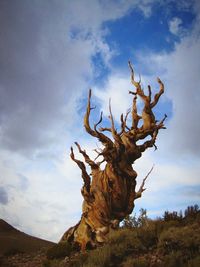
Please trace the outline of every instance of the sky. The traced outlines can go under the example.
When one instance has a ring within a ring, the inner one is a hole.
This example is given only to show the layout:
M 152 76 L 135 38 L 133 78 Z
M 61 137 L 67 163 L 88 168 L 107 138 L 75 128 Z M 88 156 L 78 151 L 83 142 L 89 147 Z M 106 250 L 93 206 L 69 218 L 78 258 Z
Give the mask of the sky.
M 200 204 L 200 143 L 198 139 L 200 135 L 200 74 L 200 2 L 196 0 L 192 1 L 158 0 L 43 0 L 0 0 L 0 217 L 20 230 L 31 235 L 57 242 L 68 228 L 77 223 L 81 215 L 82 197 L 80 191 L 82 183 L 80 170 L 70 158 L 70 148 L 76 140 L 91 156 L 95 157 L 94 149 L 100 144 L 85 132 L 83 126 L 83 118 L 87 101 L 88 90 L 92 87 L 92 103 L 97 106 L 91 117 L 91 124 L 98 120 L 100 111 L 104 111 L 104 123 L 108 122 L 108 101 L 111 96 L 113 114 L 117 125 L 121 113 L 126 111 L 131 105 L 131 99 L 128 91 L 133 90 L 130 80 L 130 72 L 128 66 L 128 59 L 132 62 L 137 78 L 141 75 L 142 85 L 145 90 L 150 83 L 154 93 L 160 90 L 155 78 L 159 77 L 165 83 L 165 92 L 155 110 L 156 117 L 160 119 L 167 113 L 166 130 L 160 131 L 156 143 L 159 150 L 149 149 L 133 166 L 138 173 L 137 186 L 155 163 L 154 169 L 146 183 L 146 190 L 141 199 L 136 200 L 134 214 L 142 208 L 147 209 L 147 215 L 151 218 L 164 215 L 164 211 L 183 210 L 189 205 Z M 75 155 L 79 158 L 77 150 Z

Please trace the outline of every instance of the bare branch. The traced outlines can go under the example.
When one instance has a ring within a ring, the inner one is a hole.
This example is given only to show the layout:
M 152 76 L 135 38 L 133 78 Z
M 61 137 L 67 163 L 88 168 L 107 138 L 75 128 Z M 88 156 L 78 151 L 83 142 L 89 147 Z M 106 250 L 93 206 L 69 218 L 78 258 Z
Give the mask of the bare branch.
M 152 94 L 151 87 L 152 86 L 148 85 L 149 96 L 149 100 L 151 103 L 151 96 Z
M 157 80 L 160 86 L 160 90 L 154 97 L 154 101 L 152 102 L 150 106 L 151 106 L 152 109 L 158 102 L 160 97 L 164 92 L 164 85 L 160 79 L 161 78 L 157 78 Z
M 154 164 L 148 173 L 143 180 L 141 185 L 139 189 L 136 193 L 135 199 L 139 198 L 143 195 L 141 194 L 147 189 L 145 188 L 144 187 L 145 183 L 148 177 L 152 171 L 154 167 Z
M 120 118 L 121 122 L 121 131 L 119 133 L 120 137 L 125 131 L 125 129 L 128 129 L 130 132 L 130 129 L 126 124 L 128 116 L 130 113 L 130 109 L 128 109 L 126 113 L 125 118 L 123 118 L 123 114 L 122 113 Z
M 109 117 L 111 121 L 111 130 L 113 134 L 116 134 L 116 129 L 115 128 L 114 121 L 111 108 L 111 99 L 109 99 L 109 110 L 110 116 Z
M 91 180 L 89 175 L 86 170 L 85 164 L 81 161 L 76 159 L 75 158 L 72 146 L 71 148 L 71 153 L 70 155 L 72 160 L 77 163 L 77 164 L 81 170 L 82 172 L 82 178 L 84 182 L 84 187 L 85 187 L 87 192 L 90 193 L 90 184 Z
M 81 149 L 80 145 L 76 142 L 75 143 L 79 151 L 83 156 L 85 160 L 85 162 L 89 164 L 92 169 L 96 169 L 100 167 L 92 160 L 90 158 L 87 154 L 86 151 Z
M 140 85 L 140 81 L 138 82 L 135 81 L 135 77 L 133 68 L 130 61 L 129 60 L 128 65 L 129 66 L 131 73 L 131 80 L 132 84 L 137 88 L 135 89 L 142 87 Z
M 161 120 L 157 126 L 158 129 L 166 129 L 166 126 L 165 128 L 164 123 L 165 119 L 166 121 L 167 115 L 165 114 L 163 119 Z
M 98 131 L 104 132 L 102 131 L 107 131 L 111 132 L 111 128 L 106 127 L 102 127 L 98 129 L 100 130 Z
M 133 85 L 134 85 L 136 89 L 136 93 L 135 93 L 131 91 L 128 92 L 132 94 L 138 94 L 142 99 L 147 96 L 144 95 L 143 89 L 141 87 L 141 83 L 140 85 L 141 81 L 141 76 L 139 82 L 136 82 L 135 79 L 134 71 L 130 61 L 128 63 L 131 73 L 131 81 Z
M 144 144 L 138 146 L 139 150 L 142 152 L 143 152 L 148 148 L 153 147 L 153 146 L 157 148 L 155 145 L 156 138 L 158 133 L 159 129 L 156 128 L 156 130 L 155 128 L 152 134 L 152 138 L 149 140 L 144 142 Z
M 132 128 L 136 130 L 137 130 L 138 123 L 139 121 L 142 117 L 137 114 L 137 105 L 136 103 L 137 99 L 137 95 L 135 95 L 134 99 L 133 97 L 132 112 Z
M 120 145 L 118 146 L 120 147 L 124 146 L 122 140 L 120 136 L 117 132 L 115 128 L 114 121 L 111 108 L 111 99 L 109 99 L 109 109 L 110 115 L 109 117 L 111 121 L 111 132 L 114 139 L 116 143 L 116 145 Z
M 132 91 L 129 91 L 129 94 L 137 95 L 137 93 Z
M 91 109 L 92 111 L 91 104 L 91 89 L 89 90 L 88 101 L 86 113 L 84 117 L 84 126 L 87 132 L 91 135 L 98 138 L 100 141 L 101 142 L 105 145 L 109 146 L 113 146 L 113 143 L 110 138 L 101 133 L 96 130 L 92 130 L 90 126 L 89 120 L 90 114 Z M 96 124 L 96 126 L 101 122 L 102 118 L 103 117 L 100 117 L 100 121 Z
M 97 127 L 102 121 L 103 112 L 101 112 L 99 121 L 94 125 L 95 132 L 96 130 L 97 132 Z

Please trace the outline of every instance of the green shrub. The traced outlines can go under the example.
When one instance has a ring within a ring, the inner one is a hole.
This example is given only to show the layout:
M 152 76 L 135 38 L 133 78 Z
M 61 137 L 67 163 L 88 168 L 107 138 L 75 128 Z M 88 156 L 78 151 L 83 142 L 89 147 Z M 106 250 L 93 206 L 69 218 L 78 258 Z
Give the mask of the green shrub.
M 114 231 L 110 233 L 109 242 L 108 242 L 112 248 L 112 246 L 114 246 L 113 251 L 119 252 L 121 249 L 124 253 L 128 254 L 129 252 L 136 253 L 143 253 L 145 250 L 145 248 L 142 242 L 138 236 L 138 233 L 136 229 L 134 228 L 132 229 L 119 229 L 118 231 Z
M 52 247 L 48 250 L 46 256 L 47 254 L 47 259 L 52 260 L 52 259 L 63 258 L 70 255 L 72 251 L 72 249 L 71 245 L 67 242 L 61 242 L 57 244 Z
M 96 249 L 88 252 L 88 255 L 86 260 L 83 265 L 85 267 L 100 267 L 117 266 L 117 264 L 122 263 L 125 258 L 129 255 L 135 254 L 133 255 L 142 254 L 146 250 L 138 236 L 137 232 L 133 229 L 120 229 L 117 231 L 112 231 L 109 236 L 108 243 L 103 246 Z

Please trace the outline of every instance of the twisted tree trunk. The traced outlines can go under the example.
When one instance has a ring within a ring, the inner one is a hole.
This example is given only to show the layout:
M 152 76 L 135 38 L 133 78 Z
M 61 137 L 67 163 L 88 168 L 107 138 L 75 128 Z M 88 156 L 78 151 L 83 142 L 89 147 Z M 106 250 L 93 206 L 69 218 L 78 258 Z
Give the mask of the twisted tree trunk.
M 111 104 L 109 103 L 110 118 L 111 124 L 111 128 L 101 128 L 97 129 L 97 127 L 102 121 L 102 112 L 99 120 L 92 129 L 90 125 L 89 120 L 91 109 L 91 89 L 89 92 L 88 103 L 86 113 L 84 119 L 84 126 L 87 132 L 92 136 L 97 138 L 102 144 L 104 148 L 97 155 L 103 157 L 103 161 L 99 162 L 94 161 L 87 155 L 86 151 L 82 150 L 79 144 L 75 143 L 79 151 L 82 155 L 85 161 L 91 167 L 91 175 L 87 173 L 85 165 L 82 161 L 76 159 L 74 155 L 73 148 L 71 148 L 71 159 L 76 162 L 82 172 L 82 176 L 84 183 L 81 192 L 84 199 L 83 203 L 81 220 L 73 227 L 66 231 L 60 241 L 67 241 L 78 246 L 82 250 L 92 247 L 96 247 L 97 245 L 106 241 L 106 237 L 110 227 L 115 228 L 127 215 L 132 213 L 134 206 L 134 201 L 143 195 L 145 181 L 149 174 L 144 179 L 138 191 L 136 193 L 136 180 L 137 174 L 132 165 L 136 159 L 140 158 L 146 149 L 153 146 L 157 149 L 155 143 L 157 135 L 160 129 L 164 129 L 164 121 L 167 117 L 166 114 L 160 122 L 156 120 L 152 110 L 157 103 L 164 90 L 164 85 L 158 77 L 158 82 L 160 86 L 159 92 L 152 98 L 151 86 L 148 86 L 148 95 L 145 95 L 140 83 L 135 81 L 134 76 L 134 72 L 130 62 L 129 65 L 131 72 L 131 81 L 136 89 L 136 92 L 129 91 L 133 96 L 132 110 L 121 116 L 121 131 L 117 132 L 115 126 L 111 109 Z M 138 95 L 144 103 L 142 114 L 138 116 L 136 103 Z M 132 117 L 132 122 L 131 126 L 127 126 L 127 119 L 130 112 Z M 149 136 L 151 138 L 139 145 L 137 142 L 144 139 Z M 112 139 L 104 134 L 105 130 L 112 133 Z M 105 168 L 101 170 L 100 166 L 102 162 L 106 162 Z M 142 127 L 138 126 L 139 120 L 142 120 Z

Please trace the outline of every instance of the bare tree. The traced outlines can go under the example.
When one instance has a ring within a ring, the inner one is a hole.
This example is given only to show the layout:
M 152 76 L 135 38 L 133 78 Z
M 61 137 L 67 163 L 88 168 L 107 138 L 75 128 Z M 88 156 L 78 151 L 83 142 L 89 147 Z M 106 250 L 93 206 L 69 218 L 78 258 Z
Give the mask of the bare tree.
M 159 92 L 152 98 L 151 86 L 148 86 L 148 93 L 146 96 L 141 86 L 141 82 L 136 82 L 133 67 L 129 61 L 129 66 L 131 73 L 131 81 L 136 90 L 128 92 L 133 96 L 132 108 L 125 115 L 121 114 L 121 130 L 117 131 L 115 125 L 111 109 L 111 104 L 109 101 L 109 117 L 111 124 L 110 128 L 98 128 L 103 118 L 101 113 L 99 121 L 92 128 L 89 121 L 91 110 L 91 89 L 89 93 L 86 113 L 84 117 L 84 126 L 86 131 L 92 136 L 98 139 L 104 147 L 100 151 L 96 150 L 98 154 L 97 158 L 93 160 L 89 157 L 85 150 L 83 150 L 77 142 L 75 143 L 82 156 L 91 169 L 91 174 L 87 173 L 85 163 L 75 158 L 73 148 L 71 148 L 71 158 L 78 165 L 81 170 L 84 184 L 81 190 L 82 195 L 84 199 L 83 203 L 81 220 L 73 227 L 67 230 L 60 241 L 67 241 L 78 246 L 82 251 L 87 248 L 94 247 L 106 241 L 106 237 L 110 227 L 115 228 L 127 215 L 132 213 L 134 206 L 134 201 L 142 196 L 144 189 L 145 181 L 150 173 L 145 177 L 138 191 L 136 191 L 136 180 L 137 174 L 132 165 L 134 161 L 141 157 L 143 152 L 148 148 L 153 146 L 157 149 L 155 144 L 156 138 L 160 129 L 165 129 L 164 122 L 167 116 L 165 115 L 160 122 L 156 120 L 152 110 L 158 102 L 160 97 L 164 92 L 164 86 L 161 80 L 157 79 L 160 87 Z M 145 105 L 140 116 L 137 111 L 137 99 L 139 96 Z M 127 118 L 131 113 L 131 125 L 127 126 Z M 100 167 L 102 162 L 106 163 L 103 171 Z M 99 156 L 103 157 L 103 161 L 96 162 Z M 111 133 L 112 138 L 105 135 L 106 131 Z M 137 143 L 140 139 L 140 144 Z

